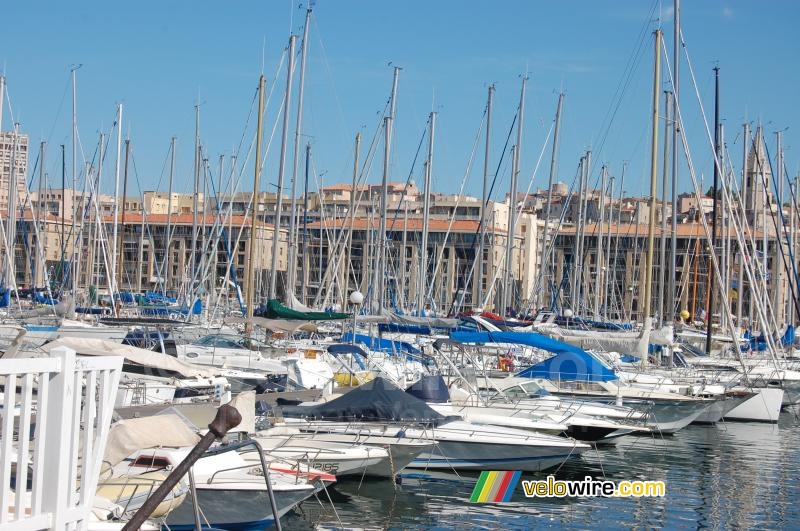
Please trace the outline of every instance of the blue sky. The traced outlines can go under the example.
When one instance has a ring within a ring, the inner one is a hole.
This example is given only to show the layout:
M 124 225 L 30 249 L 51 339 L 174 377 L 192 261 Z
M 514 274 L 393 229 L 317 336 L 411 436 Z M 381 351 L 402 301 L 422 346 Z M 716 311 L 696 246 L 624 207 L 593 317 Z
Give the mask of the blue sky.
M 558 179 L 571 182 L 582 151 L 595 150 L 595 177 L 604 161 L 618 177 L 624 160 L 630 163 L 625 189 L 630 194 L 644 194 L 647 185 L 652 77 L 652 30 L 661 11 L 668 50 L 672 49 L 671 3 L 645 0 L 464 2 L 320 0 L 315 6 L 311 30 L 303 132 L 312 143 L 316 183 L 349 182 L 354 134 L 361 130 L 368 144 L 390 90 L 393 64 L 401 67 L 391 180 L 405 181 L 430 110 L 438 111 L 434 177 L 434 190 L 457 192 L 482 118 L 488 84 L 496 83 L 492 168 L 498 159 L 519 98 L 520 73 L 530 75 L 523 142 L 521 190 L 527 186 L 554 115 L 558 90 L 566 91 Z M 265 138 L 270 138 L 285 81 L 285 69 L 276 70 L 290 32 L 301 33 L 305 6 L 297 2 L 158 2 L 145 0 L 137 3 L 95 2 L 17 2 L 5 7 L 0 35 L 0 61 L 5 67 L 14 118 L 36 146 L 42 138 L 50 143 L 46 166 L 52 186 L 60 186 L 59 143 L 70 144 L 69 70 L 71 64 L 83 64 L 78 71 L 78 120 L 84 152 L 91 157 L 100 132 L 111 130 L 117 101 L 124 104 L 123 131 L 130 135 L 138 181 L 132 176 L 131 195 L 142 189 L 166 188 L 165 162 L 171 136 L 178 136 L 178 173 L 175 190 L 190 192 L 195 101 L 201 101 L 201 138 L 215 170 L 219 153 L 230 154 L 245 133 L 247 145 L 254 133 L 254 121 L 245 128 L 262 64 L 269 88 L 278 73 L 277 85 L 265 117 Z M 800 111 L 796 105 L 799 5 L 796 1 L 683 1 L 683 30 L 709 119 L 713 119 L 713 65 L 720 64 L 722 80 L 722 112 L 737 169 L 741 144 L 737 136 L 745 119 L 762 120 L 773 144 L 772 132 L 786 127 L 787 164 L 793 174 L 800 163 L 793 148 Z M 711 173 L 711 159 L 686 62 L 682 66 L 683 113 L 698 172 Z M 266 160 L 262 189 L 275 184 L 278 170 L 279 126 Z M 465 189 L 472 194 L 481 193 L 482 142 Z M 106 158 L 104 191 L 112 190 L 113 153 Z M 533 185 L 542 188 L 547 180 L 547 154 Z M 502 169 L 496 196 L 508 190 L 508 169 Z M 621 80 L 631 73 L 623 98 L 614 98 Z M 253 170 L 249 168 L 239 189 L 250 190 Z M 380 181 L 378 158 L 367 180 Z M 681 189 L 689 187 L 688 172 L 681 166 Z M 3 129 L 10 128 L 9 107 L 5 107 Z M 619 103 L 611 125 L 604 117 Z M 631 56 L 635 58 L 632 72 L 625 69 Z M 421 185 L 420 165 L 414 174 Z

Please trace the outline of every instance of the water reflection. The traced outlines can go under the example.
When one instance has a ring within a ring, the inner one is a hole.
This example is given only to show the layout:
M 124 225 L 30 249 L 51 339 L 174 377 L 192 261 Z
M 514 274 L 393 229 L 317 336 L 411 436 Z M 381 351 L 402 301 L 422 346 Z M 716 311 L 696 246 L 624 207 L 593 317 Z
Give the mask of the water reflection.
M 471 504 L 467 502 L 478 478 L 478 473 L 408 473 L 399 486 L 387 481 L 344 481 L 328 490 L 335 512 L 324 492 L 319 501 L 307 501 L 284 519 L 284 529 L 437 529 L 529 529 L 534 527 L 619 528 L 726 528 L 733 527 L 778 528 L 795 526 L 800 514 L 795 498 L 800 490 L 800 421 L 790 413 L 784 413 L 778 425 L 751 423 L 730 423 L 713 426 L 692 426 L 664 439 L 645 437 L 626 437 L 612 446 L 600 447 L 564 464 L 555 474 L 560 479 L 580 480 L 587 476 L 618 481 L 626 479 L 663 480 L 667 486 L 667 496 L 663 498 L 597 498 L 527 499 L 519 486 L 509 504 Z M 523 474 L 523 479 L 543 479 L 547 474 Z

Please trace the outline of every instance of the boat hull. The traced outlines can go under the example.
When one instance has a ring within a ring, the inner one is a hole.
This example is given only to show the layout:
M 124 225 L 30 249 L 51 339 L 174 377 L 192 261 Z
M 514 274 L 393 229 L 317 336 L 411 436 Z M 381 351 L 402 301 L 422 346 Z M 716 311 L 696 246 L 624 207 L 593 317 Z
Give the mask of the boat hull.
M 262 530 L 275 523 L 268 495 L 265 490 L 239 490 L 197 489 L 198 504 L 201 510 L 201 522 L 205 525 L 207 521 L 210 527 L 233 531 L 248 531 Z M 169 514 L 162 529 L 174 531 L 190 531 L 195 529 L 194 505 L 191 496 L 187 496 L 183 503 Z M 313 494 L 313 488 L 274 489 L 274 495 L 278 510 L 278 518 L 282 517 L 298 504 Z
M 437 445 L 431 452 L 424 452 L 409 464 L 408 468 L 462 470 L 471 470 L 502 469 L 535 472 L 542 471 L 559 465 L 569 458 L 578 456 L 585 448 L 579 447 L 568 447 L 554 448 L 545 446 L 539 447 L 525 445 L 472 443 L 464 441 L 445 441 L 439 440 Z
M 770 422 L 774 423 L 778 421 L 783 400 L 784 390 L 779 388 L 757 388 L 752 390 L 758 393 L 723 416 L 725 420 L 746 421 Z

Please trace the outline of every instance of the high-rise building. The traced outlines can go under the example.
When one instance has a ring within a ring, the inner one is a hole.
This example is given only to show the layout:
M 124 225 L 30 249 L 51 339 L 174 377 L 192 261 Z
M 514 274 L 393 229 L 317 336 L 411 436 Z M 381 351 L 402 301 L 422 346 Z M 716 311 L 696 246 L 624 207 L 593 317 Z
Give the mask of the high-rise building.
M 26 194 L 26 180 L 28 165 L 28 135 L 8 131 L 0 133 L 0 215 L 4 218 L 8 216 L 9 196 L 12 180 L 14 181 L 18 194 L 17 206 L 25 203 L 23 199 Z

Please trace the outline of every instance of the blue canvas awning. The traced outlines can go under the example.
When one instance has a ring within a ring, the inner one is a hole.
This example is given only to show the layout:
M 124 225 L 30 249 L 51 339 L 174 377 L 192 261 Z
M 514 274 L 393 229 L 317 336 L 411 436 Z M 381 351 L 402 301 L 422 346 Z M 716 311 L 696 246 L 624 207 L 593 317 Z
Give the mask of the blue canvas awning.
M 588 352 L 579 353 L 565 352 L 554 356 L 519 372 L 517 376 L 532 378 L 545 378 L 553 380 L 561 380 L 599 382 L 614 380 L 618 378 L 611 368 L 607 366 Z
M 585 352 L 580 348 L 546 336 L 535 332 L 454 332 L 450 334 L 451 339 L 464 343 L 499 343 L 522 344 L 549 351 L 554 353 L 569 352 Z
M 327 351 L 332 354 L 356 354 L 363 357 L 367 357 L 367 354 L 359 346 L 351 344 L 333 344 L 327 347 Z
M 522 344 L 553 352 L 555 356 L 529 367 L 518 373 L 518 376 L 532 378 L 545 378 L 555 380 L 603 381 L 614 380 L 618 378 L 613 369 L 592 354 L 577 347 L 545 336 L 541 334 L 529 332 L 455 332 L 450 335 L 452 339 L 467 343 L 501 343 Z
M 429 326 L 412 325 L 392 323 L 379 323 L 378 326 L 379 332 L 384 333 L 388 332 L 413 334 L 420 335 L 432 335 L 432 330 Z

